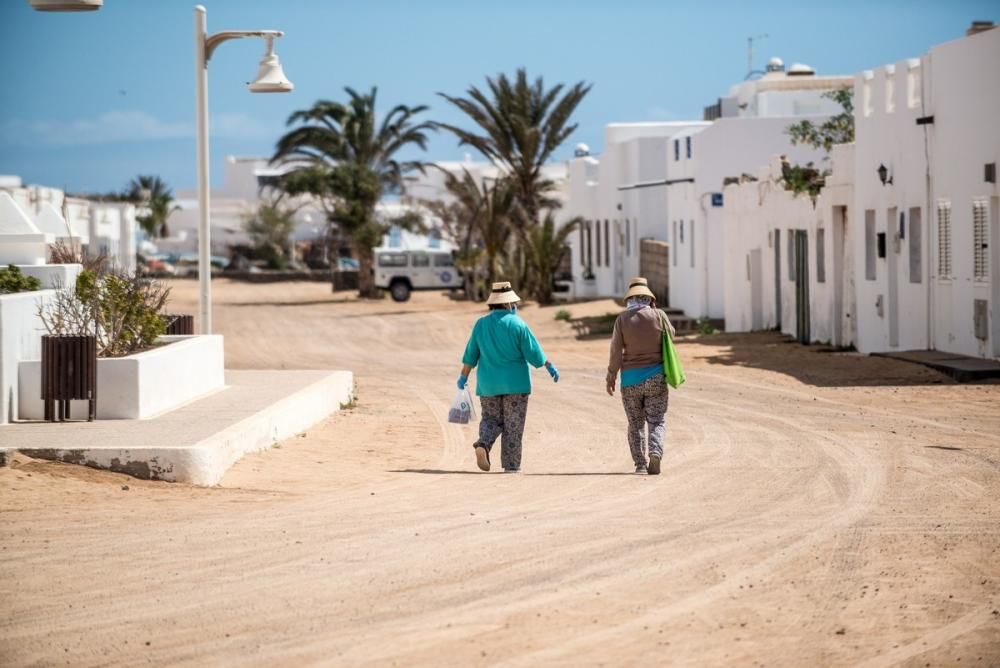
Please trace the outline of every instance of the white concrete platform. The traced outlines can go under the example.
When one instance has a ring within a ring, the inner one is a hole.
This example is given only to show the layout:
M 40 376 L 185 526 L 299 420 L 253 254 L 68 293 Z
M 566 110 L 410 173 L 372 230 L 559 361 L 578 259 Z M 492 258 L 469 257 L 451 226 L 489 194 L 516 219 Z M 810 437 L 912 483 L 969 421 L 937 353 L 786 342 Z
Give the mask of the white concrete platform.
M 19 451 L 31 457 L 55 460 L 126 473 L 138 478 L 182 482 L 205 486 L 216 485 L 229 468 L 245 454 L 262 450 L 305 430 L 353 400 L 353 374 L 348 371 L 230 371 L 226 372 L 226 389 L 152 419 L 57 423 L 23 422 L 0 426 L 0 450 Z

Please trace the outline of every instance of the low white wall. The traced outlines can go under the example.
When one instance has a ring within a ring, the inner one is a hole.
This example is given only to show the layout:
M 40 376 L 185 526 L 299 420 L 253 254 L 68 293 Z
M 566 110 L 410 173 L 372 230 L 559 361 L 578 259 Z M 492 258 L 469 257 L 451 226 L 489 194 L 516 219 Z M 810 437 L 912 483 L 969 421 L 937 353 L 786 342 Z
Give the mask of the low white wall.
M 82 264 L 42 264 L 40 265 L 17 265 L 23 274 L 39 279 L 42 289 L 56 289 L 74 286 L 77 278 L 82 270 Z
M 40 357 L 40 342 L 44 329 L 37 312 L 40 303 L 47 303 L 53 299 L 56 293 L 55 289 L 5 295 L 0 295 L 0 425 L 10 422 L 13 416 L 18 415 L 18 363 L 24 359 L 36 359 Z
M 164 336 L 159 340 L 169 344 L 124 358 L 103 358 L 98 360 L 98 379 L 97 418 L 102 419 L 145 419 L 173 409 L 224 387 L 224 348 L 222 335 L 202 336 Z M 41 399 L 41 361 L 37 359 L 21 362 L 19 366 L 19 403 L 18 418 L 24 420 L 43 419 L 44 405 Z M 87 401 L 73 401 L 70 412 L 75 419 L 87 416 Z

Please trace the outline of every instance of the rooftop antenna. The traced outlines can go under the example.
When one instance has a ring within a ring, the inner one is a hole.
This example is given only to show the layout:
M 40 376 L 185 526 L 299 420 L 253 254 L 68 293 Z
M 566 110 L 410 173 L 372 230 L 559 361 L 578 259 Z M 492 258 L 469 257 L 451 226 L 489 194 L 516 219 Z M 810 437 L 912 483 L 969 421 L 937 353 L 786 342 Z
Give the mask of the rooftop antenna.
M 754 42 L 769 38 L 767 33 L 762 33 L 761 34 L 753 35 L 748 37 L 747 72 L 746 78 L 749 79 L 754 72 L 753 65 L 753 52 Z

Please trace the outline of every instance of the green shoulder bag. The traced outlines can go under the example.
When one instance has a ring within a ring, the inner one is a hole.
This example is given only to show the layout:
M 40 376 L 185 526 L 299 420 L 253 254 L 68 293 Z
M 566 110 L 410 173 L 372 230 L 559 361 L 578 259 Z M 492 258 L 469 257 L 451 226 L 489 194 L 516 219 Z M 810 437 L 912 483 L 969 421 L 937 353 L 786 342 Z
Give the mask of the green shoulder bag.
M 661 311 L 660 316 L 662 330 L 662 340 L 661 340 L 664 375 L 668 384 L 675 389 L 685 382 L 686 377 L 678 355 L 669 333 L 669 328 L 666 318 Z

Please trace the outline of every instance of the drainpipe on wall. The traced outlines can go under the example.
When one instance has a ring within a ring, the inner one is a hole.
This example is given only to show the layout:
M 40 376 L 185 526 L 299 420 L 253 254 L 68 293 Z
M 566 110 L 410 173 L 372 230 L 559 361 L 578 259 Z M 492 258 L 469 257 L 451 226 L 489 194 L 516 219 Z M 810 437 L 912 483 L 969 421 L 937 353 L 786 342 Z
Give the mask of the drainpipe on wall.
M 932 222 L 935 212 L 932 206 L 933 202 L 931 168 L 929 149 L 929 126 L 925 123 L 923 130 L 925 161 L 925 187 L 926 211 L 924 227 L 925 246 L 928 250 L 926 254 L 927 258 L 925 274 L 926 278 L 927 338 L 927 349 L 935 350 L 934 303 L 934 286 L 932 282 L 932 258 L 929 250 L 932 243 Z M 921 116 L 928 116 L 927 105 L 928 89 L 930 81 L 929 70 L 931 62 L 929 52 L 921 66 Z

